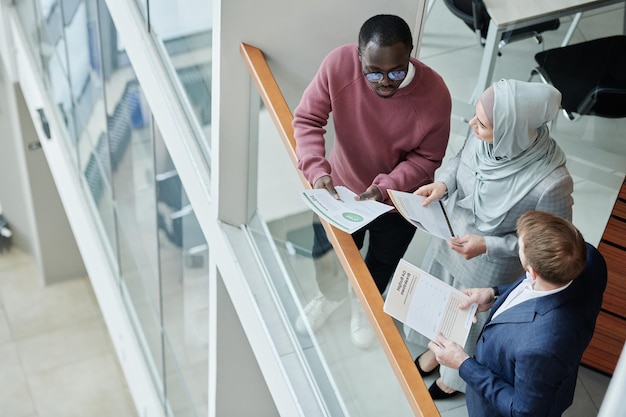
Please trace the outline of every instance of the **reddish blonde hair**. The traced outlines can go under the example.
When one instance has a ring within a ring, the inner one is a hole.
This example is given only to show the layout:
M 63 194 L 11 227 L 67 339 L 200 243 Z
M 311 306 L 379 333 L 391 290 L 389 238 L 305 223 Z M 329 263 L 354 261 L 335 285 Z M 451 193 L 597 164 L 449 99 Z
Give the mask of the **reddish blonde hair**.
M 555 284 L 562 285 L 574 279 L 582 273 L 586 263 L 587 251 L 585 240 L 579 230 L 570 222 L 551 213 L 540 211 L 528 211 L 517 220 L 517 232 L 524 245 L 524 255 L 528 263 L 545 281 Z

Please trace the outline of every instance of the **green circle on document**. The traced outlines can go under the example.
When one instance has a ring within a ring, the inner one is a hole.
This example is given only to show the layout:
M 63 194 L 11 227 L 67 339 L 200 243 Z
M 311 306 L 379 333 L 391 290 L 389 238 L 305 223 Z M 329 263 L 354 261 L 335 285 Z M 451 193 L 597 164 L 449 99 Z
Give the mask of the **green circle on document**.
M 348 212 L 345 212 L 341 214 L 347 220 L 353 222 L 361 222 L 365 219 L 363 217 L 357 214 Z

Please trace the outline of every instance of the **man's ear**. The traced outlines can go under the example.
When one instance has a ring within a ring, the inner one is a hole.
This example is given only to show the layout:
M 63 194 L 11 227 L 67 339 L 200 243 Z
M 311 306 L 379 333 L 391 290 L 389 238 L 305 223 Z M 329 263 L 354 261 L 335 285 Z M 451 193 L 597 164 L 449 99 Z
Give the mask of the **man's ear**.
M 536 279 L 538 275 L 537 273 L 531 265 L 527 265 L 527 270 L 530 275 L 533 279 Z

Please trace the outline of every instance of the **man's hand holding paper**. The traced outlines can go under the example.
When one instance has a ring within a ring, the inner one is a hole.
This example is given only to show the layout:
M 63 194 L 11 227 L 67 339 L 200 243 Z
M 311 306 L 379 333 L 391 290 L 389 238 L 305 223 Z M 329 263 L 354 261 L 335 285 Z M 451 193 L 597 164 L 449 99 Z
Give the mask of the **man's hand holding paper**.
M 464 305 L 470 299 L 467 295 L 402 259 L 399 263 L 390 284 L 384 306 L 384 311 L 430 339 L 435 340 L 437 334 L 441 333 L 446 337 L 464 346 L 476 311 L 477 305 L 473 304 L 465 309 L 459 309 L 460 305 Z
M 331 194 L 326 187 L 310 190 L 303 190 L 302 197 L 308 206 L 319 216 L 338 228 L 348 233 L 353 233 L 366 225 L 381 215 L 393 209 L 393 207 L 373 200 L 359 200 L 356 194 L 344 186 L 332 187 L 336 191 L 336 195 Z
M 429 342 L 428 347 L 434 353 L 438 363 L 439 363 L 450 368 L 457 369 L 460 367 L 464 360 L 468 359 L 469 355 L 465 352 L 462 346 L 455 342 L 446 338 L 443 334 L 439 333 L 434 341 Z

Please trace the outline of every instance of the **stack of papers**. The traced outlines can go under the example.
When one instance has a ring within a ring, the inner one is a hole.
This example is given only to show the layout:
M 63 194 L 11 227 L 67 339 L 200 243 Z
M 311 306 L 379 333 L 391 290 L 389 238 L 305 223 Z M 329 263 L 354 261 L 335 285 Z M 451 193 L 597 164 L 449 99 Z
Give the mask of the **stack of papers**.
M 422 206 L 425 197 L 411 193 L 394 190 L 387 190 L 389 195 L 397 210 L 409 223 L 431 235 L 447 240 L 455 236 L 452 226 L 441 200 L 434 201 L 426 206 Z
M 472 321 L 477 309 L 477 304 L 473 304 L 467 309 L 463 310 L 459 309 L 460 303 L 468 299 L 467 295 L 402 259 L 399 263 L 390 284 L 384 305 L 385 312 L 431 340 L 435 340 L 437 334 L 441 333 L 447 338 L 464 346 L 468 336 Z
M 355 198 L 356 194 L 343 186 L 335 187 L 340 197 L 339 201 L 325 189 L 319 189 L 303 190 L 302 196 L 307 205 L 319 216 L 327 221 L 334 226 L 350 234 L 360 229 L 381 215 L 393 209 L 393 207 L 373 200 L 357 201 Z

